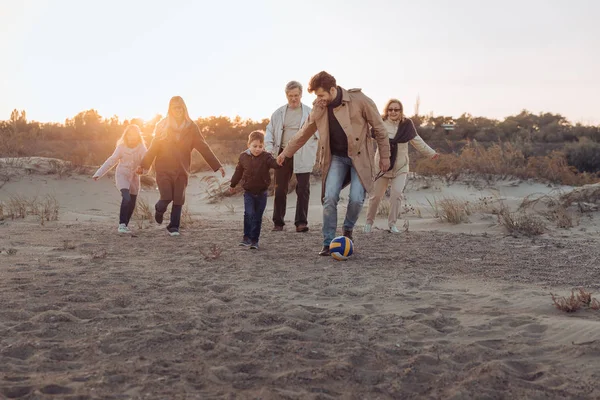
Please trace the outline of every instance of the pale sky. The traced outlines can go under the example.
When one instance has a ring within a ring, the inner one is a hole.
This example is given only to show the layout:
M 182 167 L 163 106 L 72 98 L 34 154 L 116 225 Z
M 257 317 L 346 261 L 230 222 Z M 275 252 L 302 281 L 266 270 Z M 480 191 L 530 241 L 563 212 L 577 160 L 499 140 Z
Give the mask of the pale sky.
M 421 114 L 450 115 L 457 117 L 464 112 L 500 119 L 527 109 L 533 113 L 550 112 L 563 114 L 572 122 L 600 124 L 600 0 L 508 0 L 495 2 L 479 0 L 282 0 L 226 1 L 160 0 L 0 0 L 0 119 L 8 119 L 12 109 L 25 109 L 30 120 L 63 122 L 83 110 L 95 107 L 104 118 L 117 114 L 122 120 L 137 117 L 148 119 L 166 113 L 169 99 L 176 94 L 183 97 L 193 118 L 217 115 L 257 119 L 268 118 L 278 106 L 285 104 L 284 86 L 289 80 L 298 80 L 306 87 L 311 76 L 324 69 L 332 74 L 343 88 L 359 87 L 381 108 L 389 97 L 400 98 L 411 115 L 417 95 L 421 98 Z M 303 102 L 310 105 L 315 97 L 304 91 Z

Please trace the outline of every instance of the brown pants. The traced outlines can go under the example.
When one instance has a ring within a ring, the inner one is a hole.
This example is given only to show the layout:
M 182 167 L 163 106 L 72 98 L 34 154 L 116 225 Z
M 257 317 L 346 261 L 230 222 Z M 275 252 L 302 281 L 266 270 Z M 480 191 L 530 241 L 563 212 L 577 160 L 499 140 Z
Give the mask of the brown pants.
M 293 172 L 293 157 L 291 158 L 286 158 L 282 167 L 275 170 L 275 195 L 274 202 L 273 221 L 275 226 L 285 226 L 284 220 L 286 212 L 288 188 Z M 297 198 L 295 220 L 295 226 L 304 225 L 308 225 L 307 217 L 309 204 L 310 192 L 310 173 L 300 173 L 296 175 L 297 181 L 296 190 Z
M 380 202 L 384 195 L 388 185 L 391 185 L 390 200 L 390 211 L 388 217 L 388 226 L 390 227 L 395 225 L 397 220 L 403 196 L 403 192 L 407 178 L 407 173 L 402 173 L 393 178 L 381 177 L 375 181 L 373 192 L 369 197 L 369 200 L 366 223 L 369 224 L 373 224 Z

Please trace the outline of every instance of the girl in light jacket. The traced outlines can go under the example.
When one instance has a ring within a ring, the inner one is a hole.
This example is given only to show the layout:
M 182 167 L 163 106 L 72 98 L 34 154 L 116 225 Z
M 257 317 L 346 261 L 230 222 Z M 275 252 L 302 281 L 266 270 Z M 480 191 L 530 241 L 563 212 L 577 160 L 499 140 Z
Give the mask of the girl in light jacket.
M 418 134 L 412 120 L 404 116 L 402 103 L 396 99 L 390 99 L 385 106 L 382 118 L 389 135 L 391 152 L 390 169 L 384 174 L 379 174 L 376 178 L 373 191 L 370 195 L 366 221 L 364 228 L 364 233 L 370 233 L 380 201 L 385 194 L 387 187 L 391 185 L 390 198 L 390 209 L 388 219 L 388 227 L 390 232 L 399 233 L 396 224 L 409 168 L 408 142 L 423 155 L 433 159 L 439 156 L 432 148 L 428 146 Z M 379 163 L 379 151 L 375 156 L 375 163 Z
M 145 154 L 147 150 L 142 137 L 140 128 L 136 125 L 128 125 L 119 140 L 113 153 L 96 172 L 93 176 L 94 182 L 103 176 L 116 165 L 115 181 L 117 188 L 121 192 L 122 198 L 120 209 L 118 233 L 130 233 L 128 224 L 136 206 L 136 202 L 140 187 L 140 176 L 136 174 L 136 170 Z

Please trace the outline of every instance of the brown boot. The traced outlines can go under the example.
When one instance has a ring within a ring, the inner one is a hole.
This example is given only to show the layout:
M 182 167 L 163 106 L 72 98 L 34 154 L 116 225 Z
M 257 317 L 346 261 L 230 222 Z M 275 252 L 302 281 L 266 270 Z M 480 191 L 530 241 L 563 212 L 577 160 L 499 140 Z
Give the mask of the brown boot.
M 352 230 L 344 230 L 343 232 L 343 236 L 344 236 L 350 239 L 351 240 L 353 240 L 352 234 Z
M 308 226 L 304 224 L 301 224 L 296 227 L 296 232 L 307 232 L 309 230 Z
M 329 246 L 323 246 L 322 250 L 319 253 L 320 256 L 329 256 L 330 254 L 330 250 Z
M 283 226 L 281 226 L 275 225 L 272 230 L 273 231 L 283 231 Z

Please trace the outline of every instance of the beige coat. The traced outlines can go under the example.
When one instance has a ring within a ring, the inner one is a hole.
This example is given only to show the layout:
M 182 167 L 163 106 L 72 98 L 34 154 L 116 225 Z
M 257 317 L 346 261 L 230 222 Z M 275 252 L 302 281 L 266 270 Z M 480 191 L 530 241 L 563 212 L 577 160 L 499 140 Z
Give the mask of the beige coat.
M 429 158 L 433 157 L 437 153 L 430 146 L 426 144 L 422 138 L 417 134 L 415 138 L 406 143 L 398 143 L 396 161 L 392 169 L 385 174 L 384 177 L 389 178 L 393 178 L 401 174 L 407 174 L 409 171 L 409 155 L 408 142 L 422 155 Z M 394 138 L 398 128 L 398 124 L 396 124 L 390 120 L 384 120 L 384 125 L 386 128 L 390 139 Z M 375 162 L 379 163 L 379 151 L 377 151 L 375 155 Z
M 381 156 L 389 159 L 390 153 L 388 134 L 381 117 L 374 102 L 359 89 L 346 90 L 342 88 L 342 104 L 333 110 L 334 114 L 347 136 L 348 140 L 348 154 L 363 186 L 367 192 L 371 192 L 373 188 L 373 178 L 379 167 L 374 162 L 374 153 L 370 131 L 370 126 L 373 127 L 375 139 Z M 289 158 L 305 144 L 317 130 L 320 134 L 319 140 L 320 154 L 320 164 L 322 175 L 322 191 L 321 198 L 323 202 L 325 191 L 325 184 L 332 158 L 330 145 L 328 115 L 326 108 L 317 105 L 315 101 L 309 118 L 287 145 L 282 154 Z M 350 182 L 349 175 L 345 181 L 344 187 Z

